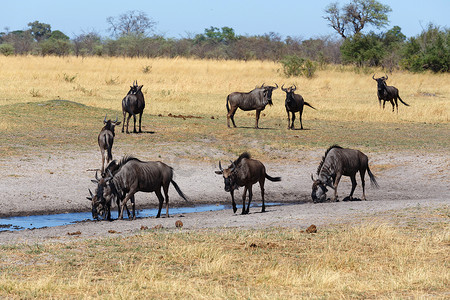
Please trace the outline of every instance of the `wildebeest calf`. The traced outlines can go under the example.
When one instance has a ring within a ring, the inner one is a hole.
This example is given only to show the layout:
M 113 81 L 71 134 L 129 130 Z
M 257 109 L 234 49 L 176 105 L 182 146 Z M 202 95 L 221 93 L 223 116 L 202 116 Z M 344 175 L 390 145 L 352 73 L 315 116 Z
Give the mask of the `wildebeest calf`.
M 313 202 L 322 202 L 326 200 L 327 186 L 334 189 L 334 194 L 333 201 L 337 201 L 337 188 L 342 175 L 351 177 L 352 187 L 349 199 L 351 200 L 357 184 L 355 176 L 358 171 L 361 178 L 363 193 L 362 199 L 366 201 L 365 194 L 365 181 L 364 179 L 366 170 L 367 170 L 372 185 L 378 187 L 378 185 L 375 177 L 370 170 L 368 164 L 368 158 L 365 154 L 358 150 L 343 148 L 337 145 L 334 145 L 327 149 L 317 170 L 318 179 L 314 179 L 311 174 L 311 177 L 313 181 L 312 194 L 311 194 Z
M 259 161 L 250 158 L 250 153 L 245 152 L 240 155 L 238 159 L 231 164 L 227 169 L 223 169 L 219 160 L 219 171 L 215 171 L 216 174 L 223 175 L 225 186 L 225 191 L 230 192 L 232 200 L 233 212 L 235 213 L 237 210 L 236 204 L 234 198 L 234 190 L 238 189 L 238 187 L 244 187 L 243 198 L 242 196 L 243 203 L 242 214 L 248 214 L 252 198 L 252 185 L 259 181 L 262 200 L 262 212 L 265 212 L 265 206 L 264 189 L 265 177 L 271 181 L 281 181 L 281 177 L 271 177 L 266 172 L 265 166 Z M 249 200 L 246 208 L 245 202 L 247 189 L 249 193 Z

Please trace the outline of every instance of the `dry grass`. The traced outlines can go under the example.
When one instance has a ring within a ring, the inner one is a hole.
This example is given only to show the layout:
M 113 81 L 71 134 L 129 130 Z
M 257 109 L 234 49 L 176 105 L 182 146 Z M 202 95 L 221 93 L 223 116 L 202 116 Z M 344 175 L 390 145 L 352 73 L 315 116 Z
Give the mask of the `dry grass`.
M 0 297 L 13 298 L 80 298 L 135 299 L 139 298 L 204 299 L 286 299 L 312 298 L 343 299 L 350 298 L 377 299 L 420 298 L 434 296 L 441 298 L 448 296 L 450 231 L 448 224 L 448 207 L 434 210 L 420 209 L 408 213 L 406 217 L 396 211 L 394 222 L 372 217 L 359 225 L 348 225 L 320 227 L 317 234 L 308 234 L 296 229 L 285 229 L 247 230 L 235 229 L 194 232 L 179 230 L 148 230 L 131 237 L 115 237 L 66 243 L 1 246 L 0 251 L 1 264 Z M 413 225 L 399 225 L 424 216 L 428 217 Z
M 303 78 L 285 78 L 280 70 L 281 66 L 273 62 L 252 61 L 248 62 L 199 60 L 179 58 L 175 59 L 86 58 L 66 57 L 67 58 L 30 56 L 26 57 L 8 57 L 0 56 L 0 66 L 2 70 L 0 74 L 0 105 L 58 99 L 65 99 L 96 107 L 121 111 L 121 100 L 128 90 L 128 87 L 136 78 L 140 84 L 144 84 L 144 91 L 149 104 L 146 113 L 154 115 L 181 114 L 225 116 L 225 98 L 231 91 L 248 91 L 260 84 L 296 84 L 299 92 L 309 103 L 318 108 L 316 112 L 306 107 L 305 118 L 329 121 L 358 121 L 399 123 L 406 122 L 449 123 L 450 76 L 446 74 L 415 74 L 399 72 L 390 75 L 388 83 L 399 88 L 403 100 L 412 106 L 406 107 L 400 104 L 399 115 L 390 113 L 390 106 L 384 112 L 378 108 L 375 83 L 371 78 L 373 72 L 382 73 L 376 70 L 366 70 L 363 74 L 355 72 L 350 67 L 331 66 L 317 72 L 317 76 L 311 80 Z M 266 118 L 285 119 L 284 93 L 278 89 L 274 94 L 274 106 L 265 110 Z M 254 118 L 241 111 L 237 115 L 235 119 Z

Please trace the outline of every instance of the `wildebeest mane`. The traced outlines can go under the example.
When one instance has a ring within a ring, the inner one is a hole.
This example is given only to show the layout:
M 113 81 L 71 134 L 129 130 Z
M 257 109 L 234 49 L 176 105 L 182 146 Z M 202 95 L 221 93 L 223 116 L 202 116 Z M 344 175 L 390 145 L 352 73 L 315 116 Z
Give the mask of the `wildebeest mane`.
M 238 159 L 234 161 L 234 164 L 237 165 L 241 162 L 242 159 L 247 158 L 245 159 L 250 159 L 251 157 L 250 153 L 246 152 L 243 152 L 238 158 Z
M 330 146 L 326 151 L 324 156 L 323 156 L 321 161 L 317 169 L 317 175 L 319 175 L 321 169 L 325 161 L 325 159 L 327 155 L 329 152 L 330 151 L 334 148 L 342 149 L 343 148 L 336 144 L 331 146 Z

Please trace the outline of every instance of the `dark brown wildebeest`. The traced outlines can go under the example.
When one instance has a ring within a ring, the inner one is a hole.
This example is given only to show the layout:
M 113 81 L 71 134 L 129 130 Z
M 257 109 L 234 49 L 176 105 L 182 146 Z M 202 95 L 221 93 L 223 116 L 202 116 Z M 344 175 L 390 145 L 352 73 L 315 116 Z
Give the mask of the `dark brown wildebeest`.
M 156 218 L 160 217 L 162 206 L 165 199 L 166 205 L 166 217 L 169 217 L 169 199 L 168 190 L 171 182 L 180 196 L 187 201 L 186 197 L 173 179 L 173 169 L 164 163 L 157 161 L 144 162 L 132 156 L 125 156 L 117 165 L 117 170 L 115 174 L 110 174 L 110 176 L 99 181 L 97 190 L 103 193 L 97 192 L 98 196 L 102 198 L 100 202 L 111 203 L 112 198 L 121 199 L 119 219 L 123 219 L 123 214 L 127 201 L 131 199 L 132 203 L 132 219 L 135 219 L 135 213 L 134 194 L 137 192 L 155 192 L 159 201 L 159 209 Z M 165 196 L 160 192 L 162 187 Z
M 362 199 L 366 201 L 365 194 L 365 183 L 364 176 L 367 169 L 372 186 L 378 187 L 378 185 L 375 177 L 369 169 L 368 161 L 368 157 L 363 153 L 358 150 L 348 149 L 343 148 L 337 145 L 333 145 L 327 149 L 317 170 L 318 179 L 314 179 L 311 174 L 313 182 L 311 195 L 314 203 L 318 202 L 322 202 L 326 200 L 327 186 L 334 189 L 334 194 L 333 201 L 337 201 L 337 188 L 342 175 L 351 177 L 352 187 L 349 199 L 352 200 L 353 194 L 357 184 L 355 176 L 358 171 L 359 171 L 362 183 L 363 195 Z
M 144 96 L 141 90 L 143 85 L 138 86 L 137 81 L 135 81 L 131 87 L 130 85 L 130 90 L 127 94 L 122 101 L 123 121 L 122 133 L 124 131 L 125 123 L 125 119 L 128 112 L 128 116 L 126 124 L 126 133 L 129 133 L 128 128 L 129 124 L 129 120 L 133 115 L 134 123 L 134 128 L 133 132 L 137 134 L 136 125 L 136 114 L 139 114 L 139 133 L 142 133 L 141 127 L 141 123 L 143 111 L 145 107 L 145 103 Z
M 299 112 L 299 119 L 300 121 L 301 129 L 303 129 L 302 120 L 302 116 L 304 105 L 306 105 L 314 109 L 316 109 L 315 108 L 305 101 L 301 95 L 293 93 L 296 89 L 295 85 L 288 88 L 284 88 L 284 83 L 281 88 L 286 94 L 285 106 L 288 117 L 288 129 L 294 129 L 295 113 L 295 112 Z M 290 118 L 290 111 L 292 114 L 292 123 L 291 125 Z
M 113 123 L 111 120 L 106 120 L 106 114 L 103 122 L 105 125 L 101 130 L 98 136 L 98 145 L 99 145 L 102 157 L 102 166 L 101 171 L 103 175 L 104 171 L 105 160 L 108 164 L 112 159 L 112 148 L 114 140 L 115 134 L 115 126 L 120 125 L 121 122 L 118 122 L 117 117 Z M 105 150 L 107 154 L 105 158 Z
M 384 110 L 386 101 L 390 102 L 392 106 L 392 110 L 394 113 L 394 107 L 396 107 L 396 110 L 398 114 L 398 103 L 397 99 L 406 106 L 410 105 L 406 103 L 400 98 L 398 89 L 396 87 L 392 86 L 387 86 L 386 81 L 388 77 L 385 73 L 385 76 L 379 78 L 375 78 L 375 73 L 372 78 L 376 81 L 377 81 L 377 94 L 380 107 L 381 107 L 381 100 L 383 100 L 383 108 Z
M 258 128 L 258 124 L 260 116 L 261 111 L 264 110 L 267 104 L 273 105 L 272 100 L 272 91 L 278 88 L 277 83 L 275 87 L 271 86 L 266 86 L 264 84 L 258 88 L 258 87 L 248 93 L 234 92 L 228 95 L 226 105 L 228 114 L 227 115 L 227 126 L 230 127 L 230 118 L 235 128 L 236 126 L 234 116 L 238 108 L 245 111 L 256 110 L 256 115 L 255 128 Z
M 215 171 L 216 174 L 223 175 L 225 186 L 225 191 L 231 194 L 233 210 L 234 214 L 237 210 L 236 204 L 234 198 L 234 190 L 238 189 L 238 187 L 244 187 L 243 198 L 242 196 L 243 202 L 242 214 L 248 214 L 253 195 L 252 190 L 252 186 L 257 182 L 259 182 L 262 200 L 262 212 L 265 212 L 265 206 L 264 189 L 265 177 L 271 181 L 281 181 L 281 177 L 271 177 L 266 172 L 265 166 L 259 161 L 250 158 L 250 153 L 245 152 L 240 155 L 238 159 L 231 164 L 227 169 L 223 169 L 219 160 L 219 171 Z M 249 193 L 249 200 L 246 208 L 245 202 L 247 189 Z

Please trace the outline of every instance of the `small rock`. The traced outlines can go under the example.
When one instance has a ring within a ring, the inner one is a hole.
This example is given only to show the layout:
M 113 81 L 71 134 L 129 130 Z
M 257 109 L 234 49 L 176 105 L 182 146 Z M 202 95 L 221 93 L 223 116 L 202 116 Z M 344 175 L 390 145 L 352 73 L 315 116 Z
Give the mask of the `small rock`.
M 66 234 L 71 235 L 81 235 L 81 231 L 78 231 L 74 232 L 69 232 Z
M 141 225 L 140 230 L 148 230 L 148 226 Z
M 317 231 L 317 229 L 315 225 L 313 224 L 314 225 L 310 225 L 306 230 L 307 233 L 316 233 Z
M 178 228 L 184 227 L 183 226 L 183 225 L 182 221 L 178 220 L 175 222 L 175 226 Z

